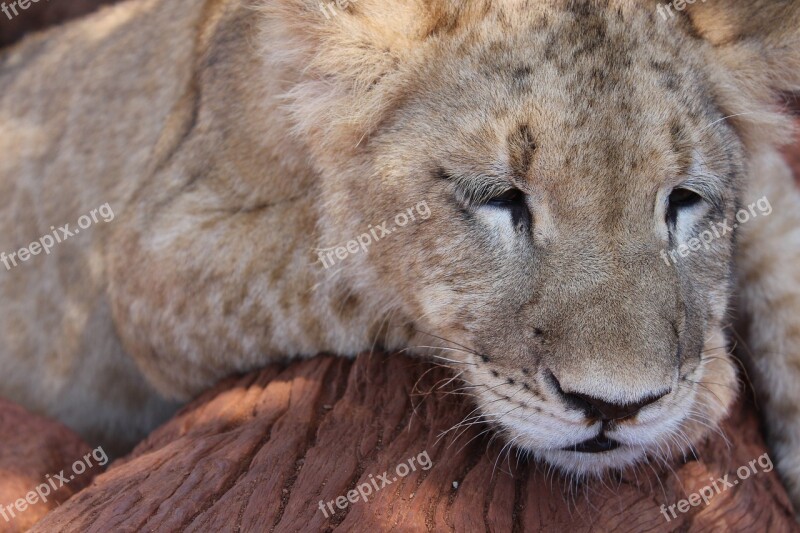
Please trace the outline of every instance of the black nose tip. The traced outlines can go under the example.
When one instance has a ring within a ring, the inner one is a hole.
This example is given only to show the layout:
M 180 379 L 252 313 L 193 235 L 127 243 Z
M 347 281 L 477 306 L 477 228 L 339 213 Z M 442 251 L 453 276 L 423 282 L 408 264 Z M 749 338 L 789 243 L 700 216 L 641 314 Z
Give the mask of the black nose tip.
M 656 401 L 669 392 L 665 392 L 649 396 L 641 400 L 625 404 L 611 403 L 601 399 L 584 394 L 578 393 L 566 393 L 565 395 L 578 403 L 583 404 L 584 410 L 592 417 L 598 417 L 604 420 L 616 420 L 626 418 L 636 414 L 644 407 Z
M 582 410 L 586 413 L 587 417 L 596 418 L 607 421 L 623 419 L 634 415 L 646 406 L 655 402 L 670 392 L 670 390 L 663 391 L 651 394 L 639 400 L 624 404 L 609 402 L 600 398 L 585 394 L 576 392 L 564 392 L 559 381 L 552 373 L 548 374 L 556 388 L 568 405 Z

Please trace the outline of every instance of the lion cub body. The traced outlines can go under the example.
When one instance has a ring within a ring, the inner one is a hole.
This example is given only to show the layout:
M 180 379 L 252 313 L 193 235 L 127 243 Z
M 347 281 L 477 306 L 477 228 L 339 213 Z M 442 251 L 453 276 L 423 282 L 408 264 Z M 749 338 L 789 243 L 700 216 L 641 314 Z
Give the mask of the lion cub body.
M 53 248 L 9 269 L 0 266 L 0 296 L 6 305 L 0 321 L 0 393 L 36 410 L 57 417 L 91 439 L 131 443 L 174 409 L 170 403 L 160 399 L 123 348 L 113 323 L 108 292 L 107 252 L 115 227 L 150 174 L 153 152 L 172 110 L 193 75 L 192 58 L 200 10 L 197 2 L 127 2 L 82 21 L 30 38 L 0 55 L 0 147 L 7 156 L 0 159 L 0 188 L 2 192 L 0 250 L 9 254 L 51 233 L 51 226 L 76 225 L 78 218 L 106 202 L 117 216 L 109 223 L 96 224 Z
M 763 356 L 751 362 L 768 404 L 782 416 L 767 416 L 783 473 L 798 496 L 800 422 L 785 422 L 796 411 L 799 332 L 790 318 L 800 311 L 800 277 L 788 268 L 800 255 L 798 196 L 776 151 L 789 129 L 773 98 L 782 91 L 800 91 L 799 7 L 763 3 L 755 18 L 736 0 L 697 5 L 675 21 L 662 21 L 650 1 L 424 2 L 361 0 L 332 18 L 306 0 L 130 0 L 82 21 L 34 37 L 0 54 L 0 192 L 0 252 L 16 253 L 11 268 L 0 267 L 0 393 L 72 425 L 90 439 L 129 446 L 178 405 L 226 375 L 285 358 L 329 352 L 351 355 L 375 347 L 428 349 L 433 331 L 469 383 L 479 385 L 478 406 L 510 406 L 495 422 L 513 440 L 568 470 L 584 468 L 563 448 L 574 445 L 563 421 L 588 430 L 574 398 L 586 396 L 624 406 L 648 399 L 641 426 L 661 417 L 660 429 L 620 428 L 619 437 L 674 451 L 673 429 L 696 440 L 723 417 L 735 395 L 735 370 L 726 349 L 730 299 L 742 298 L 740 323 Z M 709 253 L 665 264 L 658 252 L 673 244 L 665 220 L 666 199 L 683 174 L 717 182 L 707 220 L 729 220 L 742 204 L 767 195 L 775 212 L 709 245 Z M 338 247 L 423 201 L 431 216 L 325 268 L 317 252 Z M 609 452 L 581 474 L 642 460 L 640 448 Z M 66 223 L 82 231 L 38 254 L 33 244 Z M 82 225 L 82 217 L 107 204 L 114 220 Z M 526 201 L 510 210 L 504 196 L 512 186 Z M 516 395 L 527 416 L 511 415 Z M 737 268 L 745 290 L 735 291 Z

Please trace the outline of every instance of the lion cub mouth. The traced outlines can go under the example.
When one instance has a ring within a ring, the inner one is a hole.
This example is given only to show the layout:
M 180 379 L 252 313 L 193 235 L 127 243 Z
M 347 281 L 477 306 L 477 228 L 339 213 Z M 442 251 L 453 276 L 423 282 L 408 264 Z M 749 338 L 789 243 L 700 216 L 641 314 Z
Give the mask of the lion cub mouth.
M 601 453 L 611 451 L 618 448 L 623 445 L 615 440 L 607 437 L 601 433 L 597 436 L 574 445 L 568 446 L 560 449 L 564 451 L 583 453 Z

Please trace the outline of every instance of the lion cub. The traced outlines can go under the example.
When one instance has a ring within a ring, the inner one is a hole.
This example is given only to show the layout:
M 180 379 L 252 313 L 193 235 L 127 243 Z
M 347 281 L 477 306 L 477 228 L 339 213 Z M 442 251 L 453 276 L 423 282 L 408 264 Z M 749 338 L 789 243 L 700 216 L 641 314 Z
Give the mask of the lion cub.
M 764 406 L 773 453 L 796 502 L 800 504 L 800 270 L 800 197 L 777 150 L 790 136 L 790 123 L 779 104 L 782 93 L 800 91 L 800 3 L 787 1 L 717 0 L 694 4 L 666 19 L 653 1 L 359 0 L 343 8 L 306 0 L 132 0 L 87 19 L 27 40 L 0 55 L 0 191 L 0 251 L 14 255 L 15 265 L 0 269 L 0 392 L 33 409 L 58 417 L 92 439 L 126 445 L 141 437 L 182 402 L 230 373 L 251 369 L 285 357 L 309 357 L 322 351 L 352 355 L 378 346 L 445 358 L 472 387 L 485 418 L 515 444 L 570 473 L 597 474 L 681 449 L 702 437 L 724 417 L 739 388 L 730 352 L 734 333 L 747 339 L 745 354 Z M 44 235 L 67 236 L 44 251 Z M 114 220 L 90 216 L 104 205 Z

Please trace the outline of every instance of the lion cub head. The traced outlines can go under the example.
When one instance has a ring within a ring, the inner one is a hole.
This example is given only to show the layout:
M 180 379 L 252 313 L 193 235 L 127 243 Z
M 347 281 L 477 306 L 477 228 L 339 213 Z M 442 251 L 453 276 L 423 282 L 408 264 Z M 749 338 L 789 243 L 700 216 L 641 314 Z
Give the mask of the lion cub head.
M 724 325 L 733 285 L 734 225 L 748 171 L 747 157 L 784 125 L 772 102 L 778 91 L 800 90 L 799 58 L 774 43 L 798 42 L 800 8 L 786 3 L 714 0 L 664 18 L 654 2 L 600 1 L 402 1 L 352 0 L 343 6 L 284 0 L 264 8 L 272 48 L 278 35 L 285 46 L 264 51 L 287 76 L 287 95 L 299 135 L 306 137 L 322 179 L 326 213 L 320 226 L 325 243 L 340 242 L 362 234 L 367 226 L 425 201 L 431 219 L 388 236 L 340 269 L 353 286 L 390 310 L 376 320 L 408 320 L 414 333 L 386 332 L 387 344 L 413 346 L 451 364 L 476 399 L 484 419 L 498 426 L 513 444 L 573 472 L 593 474 L 686 447 L 721 419 L 735 395 L 736 373 L 727 352 Z

